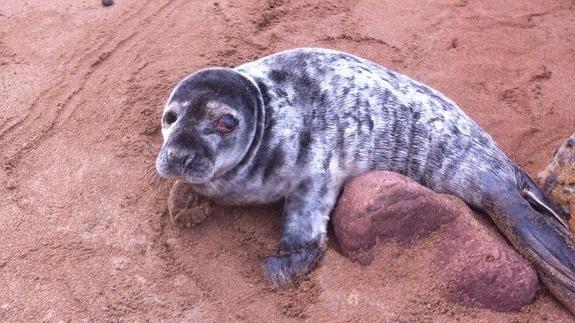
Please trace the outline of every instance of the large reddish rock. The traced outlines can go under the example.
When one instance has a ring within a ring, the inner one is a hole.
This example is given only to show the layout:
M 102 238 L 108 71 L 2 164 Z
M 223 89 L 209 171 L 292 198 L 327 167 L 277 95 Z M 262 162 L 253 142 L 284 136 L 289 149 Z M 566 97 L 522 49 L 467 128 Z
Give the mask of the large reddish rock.
M 499 311 L 516 311 L 533 300 L 539 285 L 536 273 L 527 261 L 513 250 L 488 222 L 474 214 L 465 203 L 453 196 L 438 194 L 414 182 L 408 178 L 392 172 L 370 172 L 354 178 L 346 184 L 332 216 L 336 236 L 344 255 L 364 265 L 371 264 L 378 249 L 393 244 L 405 249 L 419 248 L 418 252 L 424 256 L 432 253 L 432 257 L 413 257 L 410 267 L 432 272 L 429 279 L 434 280 L 431 285 L 446 299 L 469 306 L 488 308 Z

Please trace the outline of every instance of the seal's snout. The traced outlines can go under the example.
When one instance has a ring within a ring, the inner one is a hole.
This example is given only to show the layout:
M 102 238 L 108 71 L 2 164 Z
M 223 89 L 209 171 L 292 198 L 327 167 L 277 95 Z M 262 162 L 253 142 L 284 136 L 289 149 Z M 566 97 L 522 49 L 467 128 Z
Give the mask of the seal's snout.
M 156 163 L 156 167 L 159 174 L 164 177 L 179 176 L 184 174 L 186 169 L 190 164 L 193 160 L 193 154 L 186 151 L 170 147 L 165 147 L 158 156 Z
M 167 156 L 169 162 L 176 163 L 183 160 L 185 163 L 185 161 L 188 157 L 188 155 L 184 154 L 179 154 L 173 149 L 168 149 Z
M 194 155 L 186 152 L 180 151 L 176 149 L 167 149 L 167 160 L 170 165 L 174 168 L 179 170 L 183 173 L 193 160 Z

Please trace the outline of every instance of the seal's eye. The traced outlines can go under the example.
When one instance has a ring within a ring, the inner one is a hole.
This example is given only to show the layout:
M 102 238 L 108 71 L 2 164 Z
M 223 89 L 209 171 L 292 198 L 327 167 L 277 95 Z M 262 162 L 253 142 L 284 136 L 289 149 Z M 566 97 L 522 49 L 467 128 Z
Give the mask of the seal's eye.
M 177 117 L 176 113 L 172 111 L 167 111 L 164 116 L 164 120 L 165 124 L 169 126 L 170 125 L 174 123 L 177 119 Z
M 230 114 L 224 114 L 217 119 L 216 124 L 216 129 L 220 132 L 224 133 L 228 133 L 233 131 L 237 125 L 237 120 Z

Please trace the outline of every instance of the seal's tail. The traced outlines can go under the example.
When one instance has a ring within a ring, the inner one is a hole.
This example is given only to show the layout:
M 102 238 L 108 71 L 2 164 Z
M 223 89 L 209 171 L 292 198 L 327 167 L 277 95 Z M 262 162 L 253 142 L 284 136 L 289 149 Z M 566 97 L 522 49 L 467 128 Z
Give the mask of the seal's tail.
M 488 212 L 498 227 L 505 235 L 515 248 L 535 266 L 540 278 L 547 287 L 571 312 L 575 314 L 575 240 L 573 234 L 567 227 L 565 217 L 557 206 L 550 202 L 525 173 L 521 171 L 518 174 L 518 186 L 503 188 L 498 194 L 491 196 L 489 205 Z

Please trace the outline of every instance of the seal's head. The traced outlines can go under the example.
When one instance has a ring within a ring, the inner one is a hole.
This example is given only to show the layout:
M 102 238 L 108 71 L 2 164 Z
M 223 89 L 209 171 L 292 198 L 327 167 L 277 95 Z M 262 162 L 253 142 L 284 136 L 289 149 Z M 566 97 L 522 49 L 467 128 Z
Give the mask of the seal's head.
M 157 172 L 163 177 L 183 177 L 192 184 L 206 183 L 235 167 L 247 153 L 254 139 L 260 110 L 261 94 L 253 82 L 235 70 L 222 68 L 210 68 L 191 74 L 180 82 L 172 92 L 165 107 L 161 123 L 164 142 L 156 161 Z

